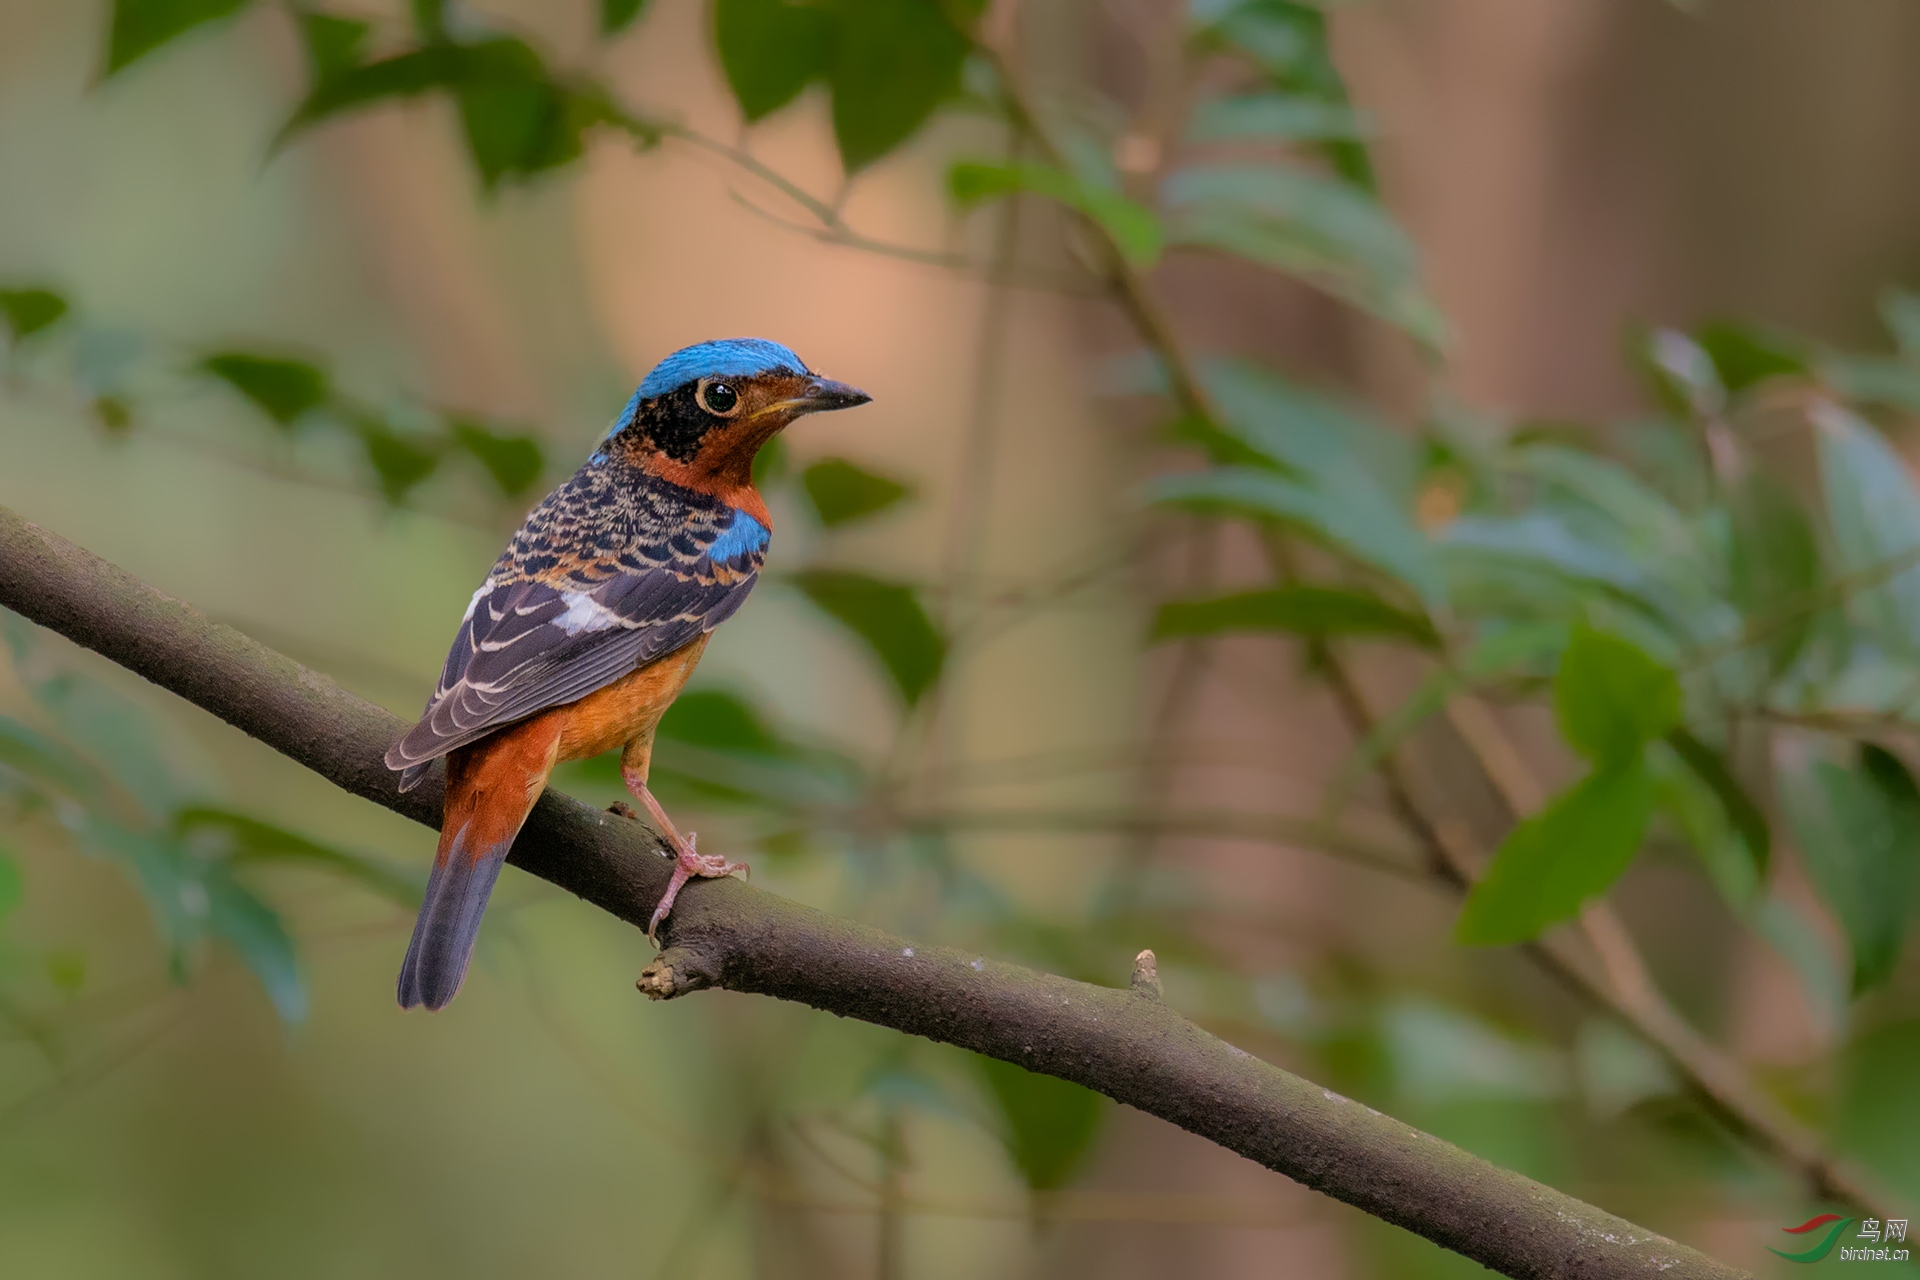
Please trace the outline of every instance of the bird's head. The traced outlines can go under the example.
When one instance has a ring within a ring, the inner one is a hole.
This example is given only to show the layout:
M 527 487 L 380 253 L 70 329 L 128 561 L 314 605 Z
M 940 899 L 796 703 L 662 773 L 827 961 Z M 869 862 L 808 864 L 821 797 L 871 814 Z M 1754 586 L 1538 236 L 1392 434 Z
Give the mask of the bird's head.
M 610 431 L 608 444 L 624 450 L 647 471 L 692 488 L 718 492 L 750 484 L 751 465 L 760 448 L 784 427 L 805 414 L 852 407 L 869 402 L 867 393 L 811 371 L 793 351 L 773 341 L 748 338 L 710 341 L 682 349 L 662 359 L 646 377 Z

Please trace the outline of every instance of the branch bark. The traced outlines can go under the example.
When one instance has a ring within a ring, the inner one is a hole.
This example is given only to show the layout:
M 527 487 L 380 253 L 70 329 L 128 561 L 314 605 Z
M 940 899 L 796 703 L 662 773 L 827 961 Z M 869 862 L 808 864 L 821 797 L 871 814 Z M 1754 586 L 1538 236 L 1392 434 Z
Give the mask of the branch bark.
M 641 991 L 663 1000 L 713 986 L 767 995 L 959 1046 L 1081 1084 L 1186 1129 L 1327 1194 L 1513 1277 L 1606 1277 L 1731 1278 L 1745 1273 L 1468 1153 L 1254 1057 L 1208 1034 L 1163 1003 L 1150 954 L 1141 956 L 1127 990 L 1091 986 L 944 947 L 919 946 L 728 879 L 690 885 L 664 929 L 668 945 L 639 979 Z M 205 616 L 90 553 L 0 507 L 0 603 L 168 689 L 352 792 L 432 827 L 439 821 L 440 780 L 403 795 L 381 759 L 403 722 L 288 658 Z M 642 929 L 670 874 L 667 852 L 643 827 L 549 790 L 536 807 L 508 861 Z

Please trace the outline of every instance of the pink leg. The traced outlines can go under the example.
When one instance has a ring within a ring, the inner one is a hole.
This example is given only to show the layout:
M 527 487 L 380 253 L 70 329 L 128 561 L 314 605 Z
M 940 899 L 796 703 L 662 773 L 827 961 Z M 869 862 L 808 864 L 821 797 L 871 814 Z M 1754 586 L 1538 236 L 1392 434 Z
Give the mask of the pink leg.
M 668 915 L 681 888 L 693 877 L 720 878 L 737 871 L 748 872 L 747 864 L 730 862 L 721 855 L 699 855 L 695 847 L 696 833 L 680 834 L 636 771 L 623 766 L 623 779 L 628 789 L 644 806 L 655 828 L 676 852 L 676 863 L 668 888 L 656 907 L 648 926 L 648 939 L 657 943 L 655 935 L 658 924 Z

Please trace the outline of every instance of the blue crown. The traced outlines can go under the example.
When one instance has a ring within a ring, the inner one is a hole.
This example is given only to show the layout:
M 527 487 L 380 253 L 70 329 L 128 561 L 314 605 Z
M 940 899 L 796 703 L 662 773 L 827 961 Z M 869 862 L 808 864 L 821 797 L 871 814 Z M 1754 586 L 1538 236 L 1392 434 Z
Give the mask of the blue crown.
M 640 398 L 649 399 L 704 377 L 724 376 L 747 377 L 769 373 L 784 368 L 796 374 L 807 373 L 807 367 L 795 353 L 783 345 L 765 339 L 748 338 L 704 342 L 677 351 L 662 359 L 645 378 L 637 391 Z
M 666 356 L 652 369 L 608 429 L 608 436 L 616 434 L 632 421 L 640 402 L 669 392 L 704 377 L 720 376 L 751 377 L 784 368 L 797 374 L 808 372 L 804 363 L 791 349 L 770 340 L 751 338 L 710 341 L 693 345 Z

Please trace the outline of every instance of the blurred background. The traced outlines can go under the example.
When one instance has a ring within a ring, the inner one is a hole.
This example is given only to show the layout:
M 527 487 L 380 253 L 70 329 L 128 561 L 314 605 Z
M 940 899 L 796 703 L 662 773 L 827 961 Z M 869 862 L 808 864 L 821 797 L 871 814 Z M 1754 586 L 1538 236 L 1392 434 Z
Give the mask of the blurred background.
M 531 503 L 579 464 L 654 360 L 712 336 L 765 335 L 875 396 L 868 409 L 802 422 L 761 465 L 777 528 L 769 573 L 663 727 L 655 777 L 667 808 L 771 890 L 902 932 L 1117 986 L 1151 945 L 1174 1005 L 1236 1044 L 1509 1166 L 1762 1274 L 1793 1274 L 1813 1214 L 1891 1220 L 1920 1199 L 1920 970 L 1902 948 L 1920 856 L 1913 731 L 1920 698 L 1920 504 L 1901 456 L 1920 393 L 1920 184 L 1910 159 L 1920 13 L 1896 1 L 1074 0 L 1050 5 L 923 0 L 563 0 L 557 3 L 0 2 L 0 502 L 409 718 L 425 698 L 467 598 Z M 8 614 L 0 668 L 0 1269 L 22 1276 L 1460 1276 L 1480 1268 L 1082 1089 L 826 1015 L 723 993 L 654 1006 L 634 992 L 645 939 L 537 880 L 505 873 L 462 998 L 439 1016 L 402 1016 L 391 994 L 433 839 L 106 663 Z M 622 795 L 612 761 L 586 762 L 555 783 L 602 805 Z

